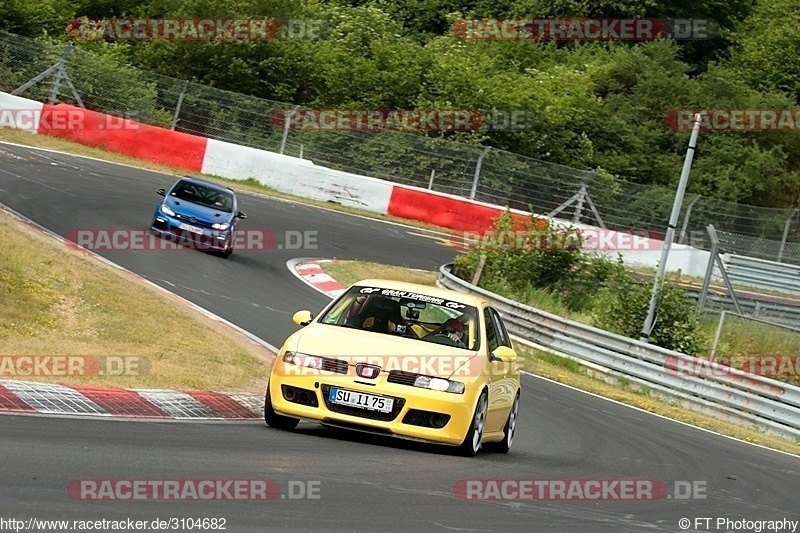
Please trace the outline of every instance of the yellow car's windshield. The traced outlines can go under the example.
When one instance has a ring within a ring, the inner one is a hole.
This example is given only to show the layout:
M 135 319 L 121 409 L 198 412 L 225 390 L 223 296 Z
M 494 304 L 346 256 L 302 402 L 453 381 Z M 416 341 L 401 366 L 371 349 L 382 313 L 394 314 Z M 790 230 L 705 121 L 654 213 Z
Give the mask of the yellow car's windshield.
M 480 341 L 476 307 L 459 302 L 429 295 L 379 287 L 355 286 L 340 297 L 318 321 L 325 324 L 347 327 L 384 334 L 388 334 L 470 350 L 476 350 Z

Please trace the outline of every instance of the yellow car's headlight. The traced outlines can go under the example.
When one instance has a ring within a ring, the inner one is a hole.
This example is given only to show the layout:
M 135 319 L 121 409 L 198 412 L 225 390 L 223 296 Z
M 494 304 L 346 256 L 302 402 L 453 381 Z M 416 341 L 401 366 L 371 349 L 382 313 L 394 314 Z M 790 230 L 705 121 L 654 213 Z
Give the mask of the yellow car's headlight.
M 321 357 L 295 352 L 287 351 L 283 358 L 284 362 L 301 366 L 318 369 L 322 369 L 323 363 L 323 358 Z
M 464 383 L 441 378 L 420 375 L 415 378 L 414 386 L 434 390 L 459 394 L 463 394 L 465 389 Z
M 348 374 L 348 365 L 347 361 L 326 357 L 316 356 L 298 352 L 288 351 L 283 355 L 283 361 L 286 363 L 313 369 L 342 374 Z

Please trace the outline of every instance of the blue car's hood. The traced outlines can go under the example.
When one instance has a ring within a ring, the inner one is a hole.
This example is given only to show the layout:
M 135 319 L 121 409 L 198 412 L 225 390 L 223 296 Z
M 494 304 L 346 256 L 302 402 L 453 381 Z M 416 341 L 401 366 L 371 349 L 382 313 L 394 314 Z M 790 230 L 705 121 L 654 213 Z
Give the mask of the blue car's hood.
M 165 199 L 164 203 L 177 213 L 188 216 L 192 216 L 199 220 L 211 223 L 222 222 L 230 222 L 233 217 L 234 213 L 219 210 L 176 198 L 169 197 Z

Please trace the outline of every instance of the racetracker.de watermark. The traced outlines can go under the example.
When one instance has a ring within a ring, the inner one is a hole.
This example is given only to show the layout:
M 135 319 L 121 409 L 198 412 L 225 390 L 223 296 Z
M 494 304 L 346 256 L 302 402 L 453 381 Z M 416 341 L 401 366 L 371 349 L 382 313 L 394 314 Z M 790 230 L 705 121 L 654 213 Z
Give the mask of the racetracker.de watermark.
M 456 20 L 452 26 L 452 30 L 455 36 L 464 40 L 523 40 L 596 41 L 647 41 L 664 39 L 685 40 L 703 40 L 715 38 L 719 33 L 719 25 L 713 19 L 666 19 L 644 18 L 475 18 Z
M 273 18 L 166 18 L 162 19 L 140 18 L 95 18 L 82 17 L 71 20 L 68 24 L 65 32 L 75 40 L 137 41 L 160 40 L 250 41 L 278 39 L 321 39 L 323 33 L 324 21 L 311 19 L 294 19 L 280 20 Z
M 472 479 L 456 481 L 452 490 L 456 497 L 463 500 L 488 501 L 589 501 L 607 500 L 648 501 L 667 499 L 684 500 L 707 499 L 707 481 L 676 480 L 670 483 L 654 479 Z
M 271 121 L 274 128 L 278 130 L 309 131 L 370 131 L 389 130 L 412 131 L 458 131 L 499 130 L 519 131 L 529 129 L 533 126 L 533 116 L 525 110 L 475 110 L 441 109 L 365 109 L 357 110 L 335 109 L 311 109 L 301 108 L 296 110 L 277 110 L 272 114 Z
M 150 361 L 147 357 L 130 355 L 110 356 L 68 355 L 0 355 L 0 378 L 39 377 L 53 376 L 58 377 L 89 376 L 138 376 L 147 374 L 151 366 Z
M 8 128 L 25 130 L 54 131 L 95 130 L 140 130 L 149 126 L 130 120 L 123 116 L 113 116 L 108 114 L 96 113 L 79 109 L 6 109 L 0 108 L 0 128 Z
M 596 228 L 587 228 L 554 235 L 524 231 L 491 231 L 483 233 L 467 232 L 450 236 L 450 242 L 455 247 L 461 249 L 479 248 L 497 250 L 555 251 L 580 249 L 586 251 L 635 251 L 660 250 L 663 245 L 663 234 L 646 230 L 635 230 L 630 233 Z
M 481 375 L 484 371 L 481 358 L 469 356 L 451 355 L 373 355 L 351 356 L 345 355 L 324 357 L 293 352 L 287 352 L 284 356 L 284 365 L 276 367 L 275 373 L 286 376 L 329 376 L 333 373 L 348 374 L 368 379 L 376 379 L 382 373 L 397 373 L 409 376 L 419 375 L 431 377 L 455 378 Z M 499 374 L 504 372 L 501 365 L 489 367 L 488 371 L 496 370 Z
M 222 241 L 218 238 L 225 233 L 220 230 L 210 230 L 202 235 L 182 230 L 160 236 L 143 229 L 76 229 L 67 231 L 65 237 L 68 246 L 82 248 L 93 251 L 161 251 L 190 250 L 211 251 L 219 248 Z M 275 232 L 271 230 L 243 229 L 236 232 L 233 238 L 233 248 L 238 251 L 307 250 L 316 250 L 318 246 L 318 234 L 316 230 L 288 230 L 281 232 Z
M 723 131 L 784 131 L 795 132 L 800 131 L 800 108 L 793 109 L 723 109 L 701 110 L 669 110 L 664 118 L 664 122 L 668 129 L 676 131 L 690 131 L 693 127 L 695 114 L 700 113 L 700 130 Z
M 273 479 L 80 479 L 70 481 L 66 490 L 69 497 L 74 500 L 95 501 L 199 501 L 268 501 L 280 499 L 298 500 L 321 499 L 321 480 L 291 480 L 280 482 Z
M 721 377 L 729 378 L 736 373 L 734 369 L 751 374 L 771 378 L 800 378 L 800 356 L 794 355 L 737 355 L 718 359 L 718 364 L 707 359 L 688 356 L 684 357 L 668 356 L 664 363 L 665 370 L 668 374 L 680 376 Z

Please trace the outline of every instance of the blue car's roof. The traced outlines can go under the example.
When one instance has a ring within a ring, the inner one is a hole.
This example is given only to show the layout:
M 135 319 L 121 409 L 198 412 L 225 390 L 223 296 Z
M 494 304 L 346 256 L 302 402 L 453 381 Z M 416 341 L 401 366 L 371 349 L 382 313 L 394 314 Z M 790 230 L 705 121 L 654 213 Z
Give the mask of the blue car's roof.
M 185 176 L 177 180 L 173 185 L 171 189 L 178 183 L 182 181 L 185 181 L 208 187 L 217 190 L 221 192 L 227 192 L 235 194 L 233 189 L 210 182 L 187 176 Z

